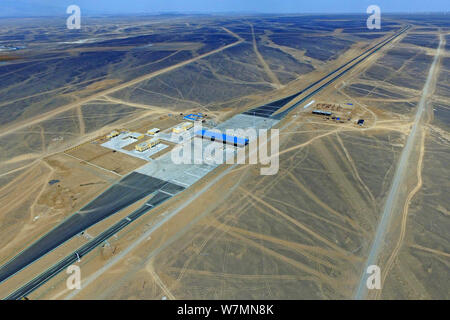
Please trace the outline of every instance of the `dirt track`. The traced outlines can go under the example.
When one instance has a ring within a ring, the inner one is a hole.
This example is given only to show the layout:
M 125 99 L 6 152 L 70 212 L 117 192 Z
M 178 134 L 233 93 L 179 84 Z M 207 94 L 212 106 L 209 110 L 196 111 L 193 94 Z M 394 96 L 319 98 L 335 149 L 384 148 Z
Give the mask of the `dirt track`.
M 243 40 L 238 40 L 238 41 L 201 55 L 196 57 L 171 66 L 137 78 L 119 85 L 97 93 L 77 101 L 58 108 L 49 112 L 44 113 L 36 117 L 31 120 L 27 120 L 9 127 L 6 127 L 5 130 L 0 133 L 0 137 L 4 136 L 16 131 L 24 129 L 56 115 L 80 106 L 103 96 L 111 94 L 120 90 L 139 83 L 143 81 L 151 79 L 164 73 L 169 72 L 204 58 L 222 51 L 237 45 L 243 42 Z
M 405 183 L 406 174 L 408 169 L 409 160 L 414 146 L 417 142 L 418 135 L 417 131 L 421 129 L 423 118 L 423 113 L 426 111 L 427 101 L 434 88 L 434 79 L 436 75 L 436 66 L 441 55 L 441 50 L 445 43 L 445 38 L 441 33 L 440 38 L 440 43 L 429 71 L 428 75 L 416 113 L 413 125 L 408 137 L 400 159 L 397 165 L 397 169 L 388 195 L 372 246 L 355 294 L 355 299 L 361 299 L 365 298 L 367 293 L 366 280 L 366 271 L 369 265 L 377 264 L 381 248 L 382 249 L 386 231 L 392 218 L 395 213 L 395 207 L 399 201 L 399 190 L 401 185 Z M 390 263 L 387 264 L 389 268 Z

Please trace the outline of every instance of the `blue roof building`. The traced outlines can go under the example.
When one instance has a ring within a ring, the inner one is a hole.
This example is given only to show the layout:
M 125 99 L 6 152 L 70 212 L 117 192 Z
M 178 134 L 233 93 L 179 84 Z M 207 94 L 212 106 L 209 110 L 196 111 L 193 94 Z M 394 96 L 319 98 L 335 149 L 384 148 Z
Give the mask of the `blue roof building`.
M 207 129 L 201 129 L 203 130 L 198 130 L 195 134 L 200 137 L 209 139 L 212 141 L 217 141 L 229 144 L 236 146 L 241 146 L 239 147 L 245 146 L 249 143 L 249 139 L 235 136 L 226 135 L 226 134 L 213 131 L 205 130 Z

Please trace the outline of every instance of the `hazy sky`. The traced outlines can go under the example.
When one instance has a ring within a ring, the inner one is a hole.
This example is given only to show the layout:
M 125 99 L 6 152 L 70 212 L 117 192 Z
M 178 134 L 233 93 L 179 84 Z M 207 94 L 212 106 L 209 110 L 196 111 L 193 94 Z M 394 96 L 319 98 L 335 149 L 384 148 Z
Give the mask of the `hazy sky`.
M 65 8 L 72 3 L 80 6 L 82 13 L 109 14 L 144 13 L 154 13 L 170 11 L 183 13 L 198 12 L 206 13 L 211 12 L 248 12 L 271 13 L 361 13 L 365 14 L 366 8 L 373 3 L 381 7 L 382 12 L 428 12 L 433 11 L 448 12 L 450 8 L 450 0 L 320 0 L 203 0 L 0 0 L 0 15 L 42 15 L 65 14 Z

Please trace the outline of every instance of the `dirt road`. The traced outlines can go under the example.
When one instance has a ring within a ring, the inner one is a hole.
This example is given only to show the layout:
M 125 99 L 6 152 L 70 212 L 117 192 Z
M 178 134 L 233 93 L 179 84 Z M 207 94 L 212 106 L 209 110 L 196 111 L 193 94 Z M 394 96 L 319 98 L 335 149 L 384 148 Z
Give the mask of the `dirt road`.
M 375 265 L 378 261 L 380 250 L 384 243 L 385 233 L 391 219 L 395 212 L 394 209 L 399 200 L 399 190 L 405 181 L 407 174 L 407 169 L 413 148 L 419 138 L 418 131 L 422 125 L 422 120 L 423 114 L 426 108 L 429 95 L 433 90 L 432 82 L 435 76 L 437 63 L 441 54 L 441 50 L 445 41 L 444 37 L 441 33 L 439 46 L 429 71 L 428 75 L 417 110 L 412 127 L 404 148 L 402 152 L 384 208 L 366 263 L 362 271 L 361 276 L 354 298 L 357 299 L 364 299 L 367 294 L 367 289 L 366 282 L 367 276 L 366 271 L 368 266 Z
M 28 119 L 17 124 L 7 127 L 0 133 L 0 137 L 4 136 L 16 131 L 24 129 L 56 115 L 70 110 L 75 107 L 78 107 L 89 102 L 131 86 L 139 83 L 143 81 L 151 79 L 162 74 L 182 67 L 189 64 L 237 45 L 243 42 L 243 40 L 239 40 L 230 44 L 206 53 L 171 66 L 136 78 L 132 80 L 102 91 L 77 101 L 58 108 L 54 110 L 44 113 L 32 119 L 33 120 Z

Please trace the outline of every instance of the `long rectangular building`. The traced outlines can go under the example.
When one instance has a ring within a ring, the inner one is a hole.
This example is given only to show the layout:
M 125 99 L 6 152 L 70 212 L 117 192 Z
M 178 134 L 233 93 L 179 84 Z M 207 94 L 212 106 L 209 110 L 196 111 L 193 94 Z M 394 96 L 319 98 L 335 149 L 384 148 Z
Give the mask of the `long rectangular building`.
M 200 137 L 208 139 L 212 141 L 216 141 L 241 147 L 245 146 L 249 143 L 249 139 L 235 136 L 226 135 L 226 134 L 213 131 L 205 130 L 207 129 L 201 129 L 203 130 L 198 130 L 195 134 Z
M 143 152 L 151 148 L 160 143 L 160 139 L 156 138 L 152 138 L 152 139 L 146 141 L 135 146 L 135 150 L 141 152 Z
M 332 113 L 328 111 L 318 110 L 314 110 L 313 109 L 312 114 L 320 115 L 331 116 L 332 114 Z
M 191 122 L 184 122 L 177 126 L 172 129 L 173 132 L 176 133 L 181 133 L 188 130 L 194 126 L 195 125 Z

